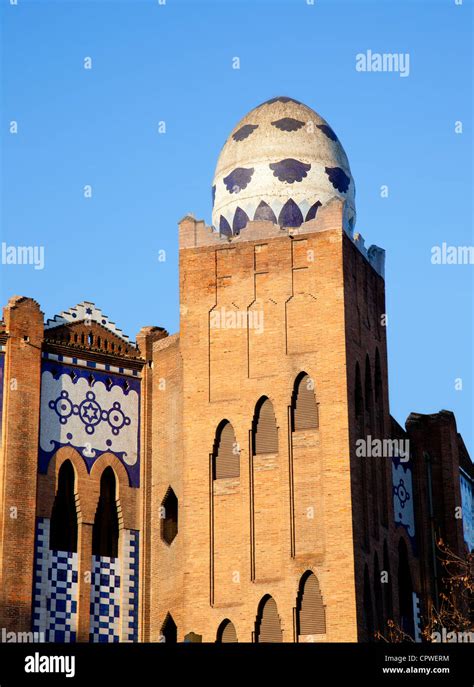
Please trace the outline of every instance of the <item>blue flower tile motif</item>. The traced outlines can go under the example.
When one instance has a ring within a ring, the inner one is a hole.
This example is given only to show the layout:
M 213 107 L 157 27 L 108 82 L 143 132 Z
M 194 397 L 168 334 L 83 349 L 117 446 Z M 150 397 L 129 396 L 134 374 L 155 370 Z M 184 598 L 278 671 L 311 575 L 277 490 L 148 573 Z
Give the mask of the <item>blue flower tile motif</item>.
M 291 132 L 297 131 L 305 125 L 305 122 L 289 117 L 285 117 L 270 123 L 277 128 L 282 131 Z
M 311 164 L 307 164 L 294 159 L 288 158 L 276 163 L 271 163 L 269 166 L 273 173 L 280 181 L 289 183 L 300 182 L 306 177 L 308 172 L 311 168 Z
M 300 226 L 303 222 L 303 217 L 302 213 L 300 209 L 293 199 L 290 198 L 281 209 L 278 219 L 278 225 L 285 227 L 296 227 Z
M 262 200 L 256 209 L 254 216 L 254 221 L 270 221 L 277 225 L 277 219 L 272 209 L 266 202 Z
M 233 231 L 234 235 L 238 235 L 243 228 L 248 224 L 249 218 L 247 214 L 239 207 L 237 207 L 234 217 L 233 224 Z
M 320 201 L 318 201 L 312 205 L 308 211 L 306 215 L 305 221 L 309 221 L 315 218 L 318 210 L 321 205 L 322 205 Z
M 335 142 L 339 141 L 334 131 L 328 125 L 322 124 L 316 126 L 331 140 Z
M 225 185 L 229 193 L 238 193 L 242 190 L 246 188 L 250 181 L 254 172 L 254 168 L 247 169 L 239 167 L 232 171 L 228 176 L 223 179 Z
M 233 140 L 237 142 L 244 140 L 253 133 L 254 130 L 258 128 L 258 125 L 246 124 L 236 131 L 232 136 Z
M 399 502 L 401 508 L 404 509 L 406 502 L 410 500 L 410 495 L 407 490 L 404 480 L 400 478 L 398 485 L 393 488 L 395 496 L 398 498 Z
M 63 390 L 58 397 L 54 400 L 49 401 L 49 408 L 55 411 L 59 418 L 59 423 L 65 425 L 73 415 L 79 416 L 80 419 L 85 426 L 85 430 L 87 434 L 94 434 L 95 429 L 101 422 L 105 421 L 109 424 L 114 435 L 118 435 L 122 428 L 131 424 L 131 419 L 124 414 L 120 402 L 114 402 L 112 406 L 109 410 L 104 410 L 97 401 L 95 393 L 91 391 L 87 392 L 85 398 L 79 404 L 74 403 L 70 400 L 68 391 Z M 72 435 L 68 433 L 67 438 L 72 440 Z
M 334 188 L 335 188 L 342 193 L 346 193 L 349 187 L 350 179 L 341 168 L 337 167 L 332 168 L 326 167 L 325 171 L 328 177 Z
M 59 417 L 59 422 L 62 424 L 66 424 L 69 417 L 73 414 L 75 406 L 74 405 L 69 398 L 69 394 L 67 390 L 63 390 L 60 394 L 60 396 L 53 401 L 49 401 L 49 407 L 56 412 Z
M 292 102 L 298 104 L 302 104 L 298 101 L 292 98 L 284 96 L 278 96 L 264 102 L 263 105 L 268 104 L 272 104 L 276 102 L 280 102 L 285 103 Z
M 230 225 L 226 218 L 222 215 L 220 217 L 219 230 L 221 235 L 232 236 L 232 230 Z

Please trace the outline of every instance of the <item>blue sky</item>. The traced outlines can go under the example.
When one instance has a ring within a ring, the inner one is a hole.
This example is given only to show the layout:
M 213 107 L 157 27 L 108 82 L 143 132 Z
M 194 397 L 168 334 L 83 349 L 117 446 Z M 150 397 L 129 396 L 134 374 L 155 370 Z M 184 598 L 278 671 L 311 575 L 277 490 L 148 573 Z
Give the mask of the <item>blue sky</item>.
M 191 2 L 146 0 L 93 2 L 20 0 L 15 7 L 2 0 L 2 240 L 8 244 L 45 246 L 45 269 L 2 264 L 2 304 L 14 293 L 36 298 L 48 318 L 82 300 L 93 301 L 133 339 L 142 325 L 162 325 L 172 332 L 178 329 L 177 222 L 189 211 L 211 223 L 211 181 L 220 149 L 235 123 L 257 104 L 277 95 L 289 95 L 311 106 L 327 120 L 339 136 L 348 155 L 357 190 L 357 230 L 371 243 L 385 247 L 391 413 L 402 425 L 410 411 L 431 413 L 443 408 L 455 411 L 459 430 L 473 453 L 473 266 L 430 264 L 433 245 L 472 245 L 472 6 L 467 0 L 459 7 L 454 0 L 372 1 L 304 0 Z M 394 73 L 360 73 L 355 70 L 356 54 L 367 51 L 410 53 L 410 75 L 405 79 Z M 380 198 L 380 186 L 389 186 L 389 198 Z M 83 187 L 92 185 L 92 198 L 84 199 Z M 18 121 L 18 134 L 9 133 L 10 121 Z M 455 121 L 463 121 L 463 134 L 454 133 Z M 92 57 L 92 70 L 84 70 L 84 57 Z M 166 121 L 166 134 L 158 134 L 158 122 Z M 240 70 L 232 69 L 232 58 L 240 57 Z M 166 262 L 158 262 L 159 250 L 166 250 Z M 462 378 L 462 390 L 455 390 L 455 379 Z

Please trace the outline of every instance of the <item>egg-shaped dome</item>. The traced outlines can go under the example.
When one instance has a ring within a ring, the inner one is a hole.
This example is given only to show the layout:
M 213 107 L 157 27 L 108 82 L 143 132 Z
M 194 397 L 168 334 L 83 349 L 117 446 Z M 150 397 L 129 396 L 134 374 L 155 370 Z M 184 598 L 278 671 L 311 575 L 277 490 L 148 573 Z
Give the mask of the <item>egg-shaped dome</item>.
M 338 138 L 327 122 L 309 107 L 288 97 L 276 97 L 254 109 L 241 120 L 230 134 L 219 156 L 213 183 L 213 226 L 223 234 L 239 234 L 249 220 L 269 220 L 284 227 L 296 227 L 315 217 L 318 209 L 335 197 L 345 200 L 344 227 L 351 234 L 355 221 L 355 188 L 346 154 Z

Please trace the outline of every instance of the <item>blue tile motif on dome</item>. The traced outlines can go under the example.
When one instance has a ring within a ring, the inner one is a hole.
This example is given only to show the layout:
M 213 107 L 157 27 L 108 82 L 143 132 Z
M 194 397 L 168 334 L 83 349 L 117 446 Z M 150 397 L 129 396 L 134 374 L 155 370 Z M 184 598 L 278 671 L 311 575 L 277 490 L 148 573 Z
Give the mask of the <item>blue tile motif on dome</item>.
M 221 214 L 220 219 L 219 228 L 220 234 L 228 236 L 232 236 L 232 230 L 226 218 L 222 215 Z
M 270 221 L 277 225 L 277 219 L 272 209 L 266 202 L 262 200 L 256 209 L 254 216 L 254 221 Z
M 312 205 L 308 211 L 306 215 L 305 221 L 309 221 L 315 218 L 318 210 L 321 205 L 322 205 L 320 201 L 318 201 Z
M 284 205 L 281 210 L 278 219 L 278 225 L 285 227 L 296 227 L 300 226 L 303 222 L 303 217 L 302 213 L 300 209 L 293 199 L 290 198 Z
M 330 139 L 335 142 L 337 142 L 338 138 L 335 133 L 328 125 L 322 124 L 316 126 Z
M 298 104 L 302 104 L 298 101 L 292 98 L 285 96 L 279 96 L 271 99 L 262 103 L 262 105 L 275 103 L 276 102 L 280 102 L 285 103 L 292 102 Z
M 328 177 L 334 188 L 335 188 L 342 193 L 346 193 L 349 187 L 350 179 L 341 168 L 337 167 L 332 168 L 326 167 L 325 171 Z
M 254 130 L 258 128 L 258 125 L 246 124 L 236 131 L 232 136 L 234 141 L 239 142 L 245 139 L 252 134 Z
M 307 176 L 307 172 L 311 169 L 311 164 L 307 164 L 294 159 L 288 158 L 276 163 L 271 163 L 269 166 L 273 171 L 274 176 L 278 178 L 280 181 L 292 184 L 296 181 L 301 182 L 303 178 Z
M 245 189 L 248 184 L 249 183 L 254 172 L 254 168 L 247 169 L 239 167 L 232 171 L 228 176 L 223 179 L 225 185 L 229 193 L 238 193 L 242 190 Z
M 214 207 L 215 202 L 216 186 L 217 185 L 213 185 L 212 188 L 212 207 Z
M 232 227 L 234 235 L 238 235 L 243 228 L 248 224 L 249 218 L 247 214 L 239 207 L 237 207 L 234 217 L 233 223 L 233 227 Z
M 272 126 L 274 126 L 282 131 L 291 132 L 297 131 L 305 125 L 305 122 L 289 117 L 287 117 L 271 122 Z

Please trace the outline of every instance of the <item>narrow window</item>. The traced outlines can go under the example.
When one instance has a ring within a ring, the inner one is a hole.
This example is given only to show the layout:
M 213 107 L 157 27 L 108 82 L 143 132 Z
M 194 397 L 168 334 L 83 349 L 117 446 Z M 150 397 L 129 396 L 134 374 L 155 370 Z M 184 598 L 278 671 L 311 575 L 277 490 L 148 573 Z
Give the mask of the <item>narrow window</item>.
M 325 610 L 321 593 L 318 579 L 311 571 L 307 571 L 302 577 L 300 582 L 296 608 L 297 610 L 298 635 L 305 635 L 326 634 L 326 625 Z
M 232 425 L 226 420 L 221 423 L 216 433 L 216 440 L 214 445 L 213 460 L 213 479 L 232 478 L 238 478 L 240 475 L 240 448 L 236 441 L 235 434 Z
M 217 634 L 216 643 L 237 643 L 238 641 L 235 626 L 229 619 L 223 620 L 218 629 Z
M 178 533 L 178 500 L 172 488 L 169 487 L 161 505 L 161 538 L 166 544 L 171 545 Z
M 398 586 L 399 606 L 400 626 L 403 631 L 410 636 L 414 637 L 413 595 L 413 587 L 408 558 L 408 553 L 406 545 L 403 539 L 400 538 L 398 550 L 399 557 L 398 570 Z
M 58 486 L 52 510 L 50 529 L 50 549 L 67 552 L 77 552 L 77 542 L 78 528 L 74 484 L 75 480 L 74 469 L 70 461 L 66 460 L 62 465 L 59 471 L 58 480 Z
M 296 380 L 292 400 L 292 417 L 293 431 L 316 428 L 319 426 L 318 409 L 316 402 L 313 379 L 305 373 L 301 373 Z
M 253 424 L 253 446 L 254 454 L 271 453 L 278 453 L 278 435 L 276 421 L 272 403 L 267 397 L 263 397 L 258 403 L 256 409 Z
M 118 556 L 119 526 L 116 499 L 116 488 L 115 475 L 111 467 L 107 467 L 102 474 L 100 486 L 100 495 L 93 526 L 92 547 L 92 553 L 97 556 L 114 558 Z
M 263 643 L 278 643 L 283 641 L 282 636 L 281 623 L 276 603 L 274 599 L 270 596 L 266 596 L 260 602 L 257 616 L 255 636 L 256 642 Z
M 172 615 L 168 613 L 162 626 L 161 631 L 161 635 L 163 639 L 166 643 L 177 643 L 177 627 Z

